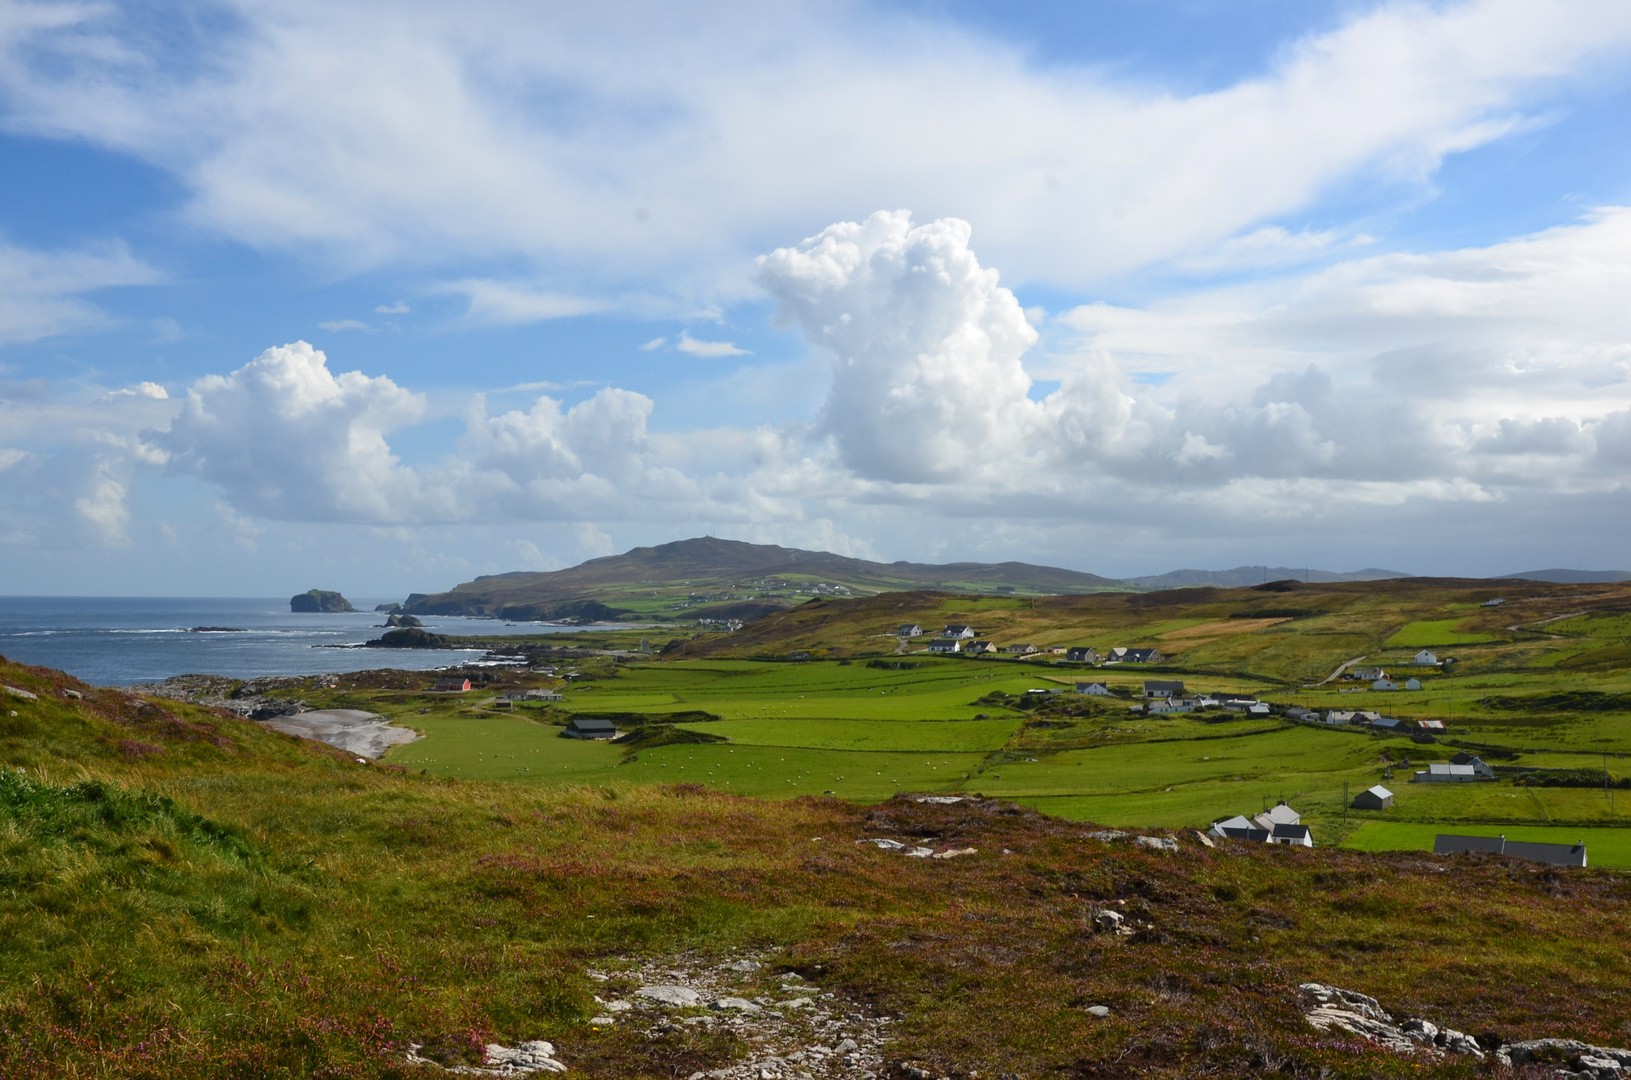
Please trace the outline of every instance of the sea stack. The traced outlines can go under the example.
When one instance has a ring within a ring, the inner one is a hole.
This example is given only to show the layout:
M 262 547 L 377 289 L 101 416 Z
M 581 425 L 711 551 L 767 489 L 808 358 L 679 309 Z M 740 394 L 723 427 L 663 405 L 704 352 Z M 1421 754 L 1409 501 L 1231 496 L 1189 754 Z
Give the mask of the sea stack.
M 333 613 L 352 612 L 357 610 L 338 592 L 313 589 L 304 593 L 293 596 L 290 601 L 290 610 L 294 613 Z

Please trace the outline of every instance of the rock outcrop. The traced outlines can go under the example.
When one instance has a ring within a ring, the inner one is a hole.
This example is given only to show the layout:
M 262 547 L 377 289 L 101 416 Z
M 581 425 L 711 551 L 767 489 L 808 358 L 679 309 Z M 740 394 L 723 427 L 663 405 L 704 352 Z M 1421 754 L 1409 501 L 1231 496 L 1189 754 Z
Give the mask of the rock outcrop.
M 1322 1032 L 1335 1028 L 1363 1038 L 1398 1053 L 1425 1053 L 1436 1058 L 1446 1053 L 1471 1056 L 1481 1061 L 1486 1055 L 1473 1036 L 1417 1018 L 1412 1018 L 1397 1024 L 1374 998 L 1352 991 L 1316 983 L 1306 983 L 1298 987 L 1309 1023 Z
M 388 631 L 380 638 L 367 641 L 366 647 L 374 648 L 419 649 L 453 649 L 456 643 L 448 636 L 429 632 L 417 627 L 400 627 Z
M 313 589 L 290 598 L 290 610 L 294 613 L 336 613 L 353 612 L 357 610 L 338 592 Z

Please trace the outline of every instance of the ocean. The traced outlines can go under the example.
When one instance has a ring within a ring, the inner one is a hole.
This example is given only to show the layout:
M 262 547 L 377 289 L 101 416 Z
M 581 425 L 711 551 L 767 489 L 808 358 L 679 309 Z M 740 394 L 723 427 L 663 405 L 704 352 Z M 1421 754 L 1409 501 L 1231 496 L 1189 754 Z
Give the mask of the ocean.
M 338 648 L 381 636 L 385 615 L 370 610 L 344 614 L 291 614 L 288 599 L 250 598 L 0 597 L 0 655 L 15 661 L 60 669 L 94 685 L 123 685 L 158 681 L 180 674 L 213 674 L 237 678 L 331 673 L 378 668 L 431 669 L 480 658 L 482 650 L 400 650 Z M 451 634 L 505 635 L 571 631 L 584 628 L 461 617 L 423 617 L 426 630 Z M 195 630 L 201 627 L 230 628 L 231 632 Z M 352 601 L 371 608 L 377 601 Z

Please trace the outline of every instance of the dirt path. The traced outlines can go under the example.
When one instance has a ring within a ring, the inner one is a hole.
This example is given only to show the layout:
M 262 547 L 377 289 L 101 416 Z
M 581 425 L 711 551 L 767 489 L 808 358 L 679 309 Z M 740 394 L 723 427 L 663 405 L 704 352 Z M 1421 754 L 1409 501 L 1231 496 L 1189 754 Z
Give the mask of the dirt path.
M 1329 676 L 1321 682 L 1313 685 L 1320 686 L 1325 685 L 1339 678 L 1348 667 L 1358 663 L 1367 658 L 1365 654 L 1351 659 L 1344 662 Z

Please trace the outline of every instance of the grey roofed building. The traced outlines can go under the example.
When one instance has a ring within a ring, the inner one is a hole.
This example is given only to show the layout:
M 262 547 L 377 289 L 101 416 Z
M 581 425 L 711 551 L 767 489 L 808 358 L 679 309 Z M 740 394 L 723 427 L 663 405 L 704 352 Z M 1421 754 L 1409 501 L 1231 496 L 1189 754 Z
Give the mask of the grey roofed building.
M 1110 650 L 1107 659 L 1112 662 L 1123 663 L 1159 663 L 1166 657 L 1154 648 L 1139 648 L 1117 647 Z
M 965 624 L 946 624 L 943 633 L 945 637 L 965 639 L 972 639 L 977 635 L 973 627 Z
M 914 624 L 904 624 L 897 628 L 897 636 L 902 637 L 914 637 L 921 636 L 924 632 L 921 626 Z
M 1021 643 L 1019 644 L 1012 644 L 1004 647 L 1002 651 L 1006 653 L 1013 654 L 1030 655 L 1040 651 L 1035 645 Z
M 562 734 L 567 737 L 596 740 L 617 738 L 618 732 L 614 723 L 610 720 L 586 717 L 574 717 L 566 726 Z
M 1356 795 L 1352 802 L 1352 806 L 1357 809 L 1368 809 L 1379 810 L 1392 808 L 1394 804 L 1394 796 L 1391 791 L 1380 785 L 1376 785 Z
M 1184 694 L 1184 681 L 1178 680 L 1146 680 L 1144 683 L 1143 696 L 1147 698 L 1168 698 Z
M 1420 666 L 1434 666 L 1438 664 L 1439 658 L 1429 650 L 1423 649 L 1414 656 L 1413 663 Z
M 1572 845 L 1536 842 L 1508 841 L 1504 836 L 1484 837 L 1438 834 L 1435 838 L 1433 854 L 1453 854 L 1482 851 L 1530 861 L 1562 866 L 1587 866 L 1587 849 L 1584 842 Z
M 1066 652 L 1066 661 L 1077 662 L 1096 662 L 1101 658 L 1093 647 L 1069 647 Z
M 1109 690 L 1103 683 L 1091 682 L 1088 683 L 1078 682 L 1075 685 L 1076 693 L 1083 694 L 1101 696 L 1109 694 Z
M 1504 836 L 1488 837 L 1467 836 L 1451 834 L 1437 834 L 1435 837 L 1433 854 L 1453 854 L 1480 851 L 1500 854 L 1505 844 Z
M 1259 814 L 1253 816 L 1253 820 L 1260 828 L 1271 829 L 1276 825 L 1287 824 L 1291 825 L 1300 824 L 1300 814 L 1288 805 L 1285 801 L 1281 800 L 1273 807 Z
M 962 640 L 954 638 L 939 638 L 930 641 L 927 647 L 929 652 L 938 653 L 956 653 L 961 651 Z
M 1352 678 L 1362 681 L 1371 681 L 1386 678 L 1386 670 L 1380 667 L 1355 668 L 1349 673 Z
M 1450 764 L 1472 766 L 1475 775 L 1486 778 L 1495 778 L 1494 768 L 1475 755 L 1462 751 L 1450 758 Z

